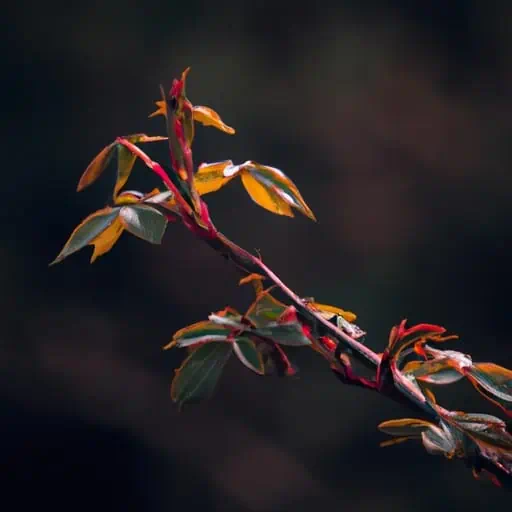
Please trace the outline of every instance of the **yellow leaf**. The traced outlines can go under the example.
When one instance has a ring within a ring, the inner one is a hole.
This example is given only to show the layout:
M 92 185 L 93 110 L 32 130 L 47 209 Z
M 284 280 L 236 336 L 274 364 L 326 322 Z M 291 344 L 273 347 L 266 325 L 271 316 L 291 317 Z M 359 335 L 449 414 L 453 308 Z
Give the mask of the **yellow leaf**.
M 356 320 L 357 316 L 353 313 L 349 311 L 346 311 L 338 307 L 314 302 L 307 303 L 322 312 L 332 313 L 334 315 L 338 315 L 343 317 L 347 321 L 352 323 Z
M 212 126 L 226 133 L 230 134 L 234 134 L 235 130 L 231 127 L 225 124 L 217 113 L 212 109 L 208 107 L 204 106 L 193 106 L 193 119 L 196 121 L 201 123 L 205 126 Z
M 202 195 L 217 191 L 234 177 L 234 174 L 227 177 L 224 176 L 224 171 L 228 166 L 232 166 L 233 162 L 230 160 L 223 161 L 209 164 L 201 164 L 198 169 L 194 177 L 194 182 L 197 192 Z
M 113 151 L 116 143 L 112 143 L 101 150 L 101 151 L 90 163 L 82 175 L 77 186 L 77 192 L 82 190 L 91 184 L 99 177 L 110 161 L 113 155 Z
M 121 235 L 124 229 L 119 217 L 113 221 L 111 225 L 89 244 L 94 246 L 94 250 L 90 262 L 92 263 L 100 256 L 110 251 Z
M 143 196 L 131 191 L 125 191 L 120 194 L 116 197 L 114 201 L 116 206 L 135 204 L 141 202 Z
M 242 170 L 241 175 L 242 182 L 253 201 L 262 207 L 276 214 L 290 217 L 294 216 L 289 204 L 273 191 L 263 185 L 252 176 L 249 171 Z
M 249 161 L 242 165 L 252 173 L 257 180 L 266 184 L 268 188 L 272 187 L 276 195 L 278 195 L 287 203 L 292 207 L 296 208 L 312 220 L 316 221 L 316 217 L 304 200 L 297 187 L 291 179 L 280 170 L 276 168 L 260 164 L 253 161 Z

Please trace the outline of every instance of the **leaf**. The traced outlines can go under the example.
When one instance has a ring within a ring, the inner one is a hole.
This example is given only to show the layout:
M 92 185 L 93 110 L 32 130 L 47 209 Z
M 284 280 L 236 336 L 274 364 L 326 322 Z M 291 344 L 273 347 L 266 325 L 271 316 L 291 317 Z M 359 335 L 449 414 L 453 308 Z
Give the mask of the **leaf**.
M 466 370 L 466 374 L 481 394 L 500 407 L 510 416 L 512 416 L 512 371 L 492 363 L 476 363 Z
M 245 325 L 241 322 L 242 316 L 241 315 L 235 316 L 225 315 L 211 314 L 208 318 L 210 321 L 218 325 L 221 325 L 231 329 L 244 330 L 249 327 Z
M 167 225 L 167 218 L 159 211 L 149 206 L 142 205 L 126 206 L 122 207 L 120 214 L 121 221 L 126 230 L 132 234 L 144 240 L 154 244 L 160 244 Z
M 77 191 L 80 191 L 93 183 L 100 176 L 111 160 L 116 144 L 112 143 L 103 148 L 100 152 L 90 163 L 82 175 L 77 186 Z
M 70 236 L 60 253 L 50 265 L 58 263 L 70 255 L 88 245 L 94 244 L 95 248 L 91 259 L 91 263 L 100 255 L 110 250 L 121 234 L 123 228 L 119 229 L 118 217 L 120 209 L 108 207 L 97 211 L 85 218 L 75 229 Z M 107 229 L 113 226 L 110 230 Z
M 247 367 L 259 375 L 264 375 L 265 371 L 262 357 L 255 344 L 252 340 L 246 337 L 236 337 L 233 347 L 234 352 L 240 361 Z
M 180 409 L 187 403 L 197 403 L 211 397 L 215 389 L 221 373 L 231 354 L 233 349 L 232 345 L 228 343 L 206 343 L 190 354 L 179 369 L 176 372 L 171 385 L 171 399 L 179 404 Z
M 217 113 L 212 109 L 208 107 L 202 106 L 193 106 L 193 120 L 199 122 L 205 126 L 212 126 L 226 133 L 230 134 L 234 134 L 235 130 L 231 127 L 225 124 Z
M 265 209 L 276 214 L 290 217 L 294 216 L 289 204 L 275 192 L 270 188 L 262 184 L 254 177 L 250 173 L 242 172 L 241 175 L 242 182 L 253 201 Z
M 175 333 L 172 340 L 168 345 L 164 346 L 164 349 L 172 348 L 173 346 L 182 347 L 187 347 L 196 344 L 214 341 L 226 341 L 231 332 L 231 329 L 221 325 L 216 324 L 210 321 L 207 320 L 201 321 L 181 329 Z
M 117 179 L 115 185 L 113 196 L 116 197 L 121 189 L 126 183 L 132 170 L 137 157 L 132 153 L 123 145 L 117 145 L 117 154 L 118 160 Z
M 107 229 L 106 229 L 89 244 L 94 246 L 94 250 L 90 262 L 92 263 L 100 256 L 110 251 L 120 237 L 123 231 L 123 225 L 118 216 Z
M 326 319 L 329 320 L 335 315 L 342 316 L 345 320 L 349 322 L 353 322 L 356 320 L 357 316 L 353 313 L 349 311 L 346 311 L 338 307 L 319 303 L 312 301 L 307 303 L 308 306 L 312 306 L 314 310 L 315 309 L 321 312 Z
M 169 190 L 161 192 L 157 189 L 154 189 L 156 193 L 149 196 L 143 197 L 143 202 L 147 204 L 156 204 L 167 203 L 172 202 L 173 197 L 173 193 Z
M 276 168 L 260 164 L 250 160 L 243 165 L 244 169 L 250 172 L 254 178 L 268 189 L 270 189 L 289 205 L 298 210 L 312 220 L 316 221 L 315 216 L 302 197 L 298 189 L 291 179 L 280 170 Z
M 217 191 L 232 179 L 234 175 L 227 177 L 224 174 L 225 169 L 234 164 L 231 160 L 227 160 L 208 164 L 204 163 L 199 166 L 197 171 L 194 176 L 194 182 L 197 192 L 202 195 Z
M 258 294 L 257 298 L 249 308 L 244 316 L 252 322 L 257 327 L 263 327 L 270 323 L 275 322 L 287 308 L 287 306 L 276 299 L 270 294 L 271 288 Z
M 443 454 L 449 457 L 453 456 L 454 453 L 457 448 L 457 443 L 451 432 L 450 428 L 445 423 L 441 421 L 441 425 L 440 427 L 433 425 L 427 430 L 421 433 L 422 442 L 427 452 L 433 455 L 438 455 Z
M 298 322 L 280 323 L 269 324 L 264 327 L 253 329 L 251 332 L 252 334 L 273 340 L 276 343 L 289 346 L 304 346 L 311 345 L 311 342 L 303 332 L 302 325 Z
M 429 421 L 419 419 L 405 418 L 403 419 L 390 420 L 380 423 L 377 428 L 388 435 L 415 438 L 420 438 L 421 433 L 431 428 L 437 426 Z
M 166 108 L 166 101 L 164 100 L 160 100 L 155 102 L 156 106 L 157 106 L 157 110 L 151 113 L 148 117 L 150 118 L 154 117 L 158 115 L 162 115 L 166 116 L 167 115 Z
M 117 196 L 114 201 L 116 206 L 140 203 L 144 196 L 143 192 L 128 190 L 130 191 L 124 191 Z
M 421 361 L 411 361 L 404 367 L 403 372 L 406 376 L 411 375 L 418 380 L 427 383 L 441 385 L 451 384 L 460 380 L 465 377 L 461 373 L 451 366 L 447 357 L 442 359 L 436 359 L 423 362 Z
M 115 147 L 118 147 L 118 179 L 115 188 L 114 198 L 126 182 L 133 167 L 136 157 L 132 156 L 128 150 L 115 141 L 104 148 L 90 163 L 82 175 L 76 190 L 80 191 L 93 183 L 102 173 L 108 165 L 114 154 Z M 123 138 L 134 144 L 160 141 L 167 140 L 167 137 L 157 136 L 149 136 L 143 133 L 138 133 L 124 136 Z

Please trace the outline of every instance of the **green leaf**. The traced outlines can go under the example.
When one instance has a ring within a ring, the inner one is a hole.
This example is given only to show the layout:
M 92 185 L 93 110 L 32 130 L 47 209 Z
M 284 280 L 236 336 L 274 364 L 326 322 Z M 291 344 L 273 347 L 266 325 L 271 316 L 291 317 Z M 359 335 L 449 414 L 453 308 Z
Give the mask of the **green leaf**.
M 233 345 L 234 352 L 240 361 L 247 367 L 259 375 L 265 375 L 264 366 L 262 357 L 255 344 L 252 340 L 246 337 L 237 337 Z
M 123 206 L 121 210 L 120 215 L 121 220 L 126 230 L 136 236 L 144 240 L 154 244 L 160 244 L 168 222 L 166 217 L 157 210 L 149 206 L 140 204 L 142 205 Z
M 171 397 L 173 401 L 178 403 L 181 409 L 185 403 L 197 403 L 211 397 L 214 391 L 222 371 L 232 352 L 233 348 L 230 343 L 206 343 L 190 354 L 176 373 L 171 386 Z
M 252 334 L 270 339 L 279 344 L 289 346 L 304 346 L 311 345 L 311 341 L 304 334 L 301 324 L 297 322 L 279 323 L 269 324 L 265 327 L 258 328 L 251 331 Z
M 107 207 L 91 214 L 79 224 L 72 233 L 60 253 L 50 265 L 58 263 L 75 252 L 88 245 L 96 243 L 95 248 L 91 262 L 98 256 L 108 251 L 119 237 L 122 231 L 116 223 L 121 209 Z M 104 239 L 99 237 L 108 230 L 111 225 L 113 229 L 109 230 L 109 236 Z
M 276 299 L 270 294 L 270 289 L 258 294 L 256 299 L 246 312 L 245 317 L 249 319 L 256 327 L 263 327 L 270 323 L 276 322 L 284 311 L 287 309 L 287 306 Z

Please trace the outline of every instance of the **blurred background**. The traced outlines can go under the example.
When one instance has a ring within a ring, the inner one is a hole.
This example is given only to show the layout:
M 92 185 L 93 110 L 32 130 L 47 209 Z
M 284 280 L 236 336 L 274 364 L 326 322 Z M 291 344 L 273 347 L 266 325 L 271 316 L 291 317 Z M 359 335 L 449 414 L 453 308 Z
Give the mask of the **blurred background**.
M 456 345 L 477 359 L 512 367 L 510 344 L 512 110 L 512 3 L 504 1 L 476 0 L 351 0 L 326 5 L 294 2 L 85 2 L 67 3 L 19 1 L 5 6 L 7 50 L 3 55 L 4 195 L 2 211 L 0 377 L 2 496 L 23 511 L 46 505 L 54 510 L 244 510 L 257 512 L 331 510 L 472 510 L 505 506 L 507 495 L 487 484 L 476 482 L 463 464 L 427 455 L 418 443 L 379 449 L 378 422 L 411 414 L 402 407 L 363 390 L 342 387 L 319 356 L 305 349 L 291 353 L 301 372 L 299 379 L 260 379 L 232 361 L 212 401 L 179 414 L 169 397 L 170 380 L 184 353 L 160 350 L 176 330 L 228 305 L 243 310 L 250 302 L 252 290 L 237 287 L 237 271 L 179 226 L 170 225 L 161 248 L 124 235 L 111 252 L 89 266 L 90 247 L 54 267 L 47 268 L 79 221 L 109 202 L 115 173 L 113 169 L 80 195 L 74 192 L 80 175 L 95 154 L 118 135 L 140 132 L 163 134 L 163 119 L 147 119 L 160 90 L 190 65 L 188 95 L 193 103 L 211 106 L 238 132 L 233 136 L 198 126 L 194 149 L 195 162 L 251 159 L 283 169 L 296 183 L 319 221 L 276 217 L 255 205 L 237 181 L 207 199 L 218 229 L 249 250 L 259 249 L 265 261 L 296 293 L 355 311 L 372 347 L 380 351 L 386 345 L 389 329 L 403 318 L 440 324 L 462 337 Z M 445 406 L 476 412 L 492 411 L 467 384 L 441 395 Z M 159 184 L 140 164 L 127 188 L 149 190 Z M 144 146 L 155 159 L 167 160 L 166 144 Z

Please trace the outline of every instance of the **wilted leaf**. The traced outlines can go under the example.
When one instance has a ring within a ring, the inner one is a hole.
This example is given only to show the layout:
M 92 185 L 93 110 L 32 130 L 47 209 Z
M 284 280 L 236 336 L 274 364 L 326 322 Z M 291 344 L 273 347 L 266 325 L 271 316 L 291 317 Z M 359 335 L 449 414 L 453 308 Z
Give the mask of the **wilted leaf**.
M 65 245 L 59 254 L 51 264 L 55 264 L 77 251 L 88 245 L 94 245 L 95 247 L 91 260 L 91 263 L 99 256 L 110 250 L 121 234 L 122 227 L 118 219 L 120 209 L 107 207 L 91 214 L 78 225 L 72 233 Z
M 187 403 L 197 403 L 212 396 L 222 371 L 232 352 L 233 348 L 230 343 L 217 343 L 213 342 L 202 345 L 189 355 L 182 365 L 177 371 L 172 382 L 171 391 L 171 397 L 173 401 L 178 403 L 180 408 Z
M 289 346 L 304 346 L 311 345 L 311 342 L 306 335 L 305 335 L 301 324 L 297 322 L 290 322 L 288 323 L 276 323 L 268 324 L 264 327 L 257 328 L 251 331 L 253 335 L 261 336 L 265 338 L 273 340 L 276 343 Z
M 201 195 L 207 194 L 218 190 L 232 179 L 233 176 L 225 177 L 224 175 L 224 171 L 228 166 L 232 166 L 233 162 L 229 160 L 207 164 L 205 163 L 200 165 L 194 176 L 194 182 L 197 192 Z
M 193 120 L 199 122 L 205 126 L 212 126 L 226 133 L 230 134 L 234 134 L 235 130 L 231 127 L 227 125 L 223 122 L 218 114 L 212 109 L 208 107 L 202 106 L 193 106 Z
M 121 221 L 125 229 L 134 235 L 144 240 L 154 244 L 160 244 L 167 225 L 167 218 L 160 212 L 152 207 L 140 204 L 142 205 L 125 206 L 121 209 L 120 216 Z
M 262 357 L 255 344 L 252 340 L 246 337 L 236 337 L 233 347 L 234 352 L 240 361 L 248 368 L 260 375 L 264 375 L 264 366 Z

